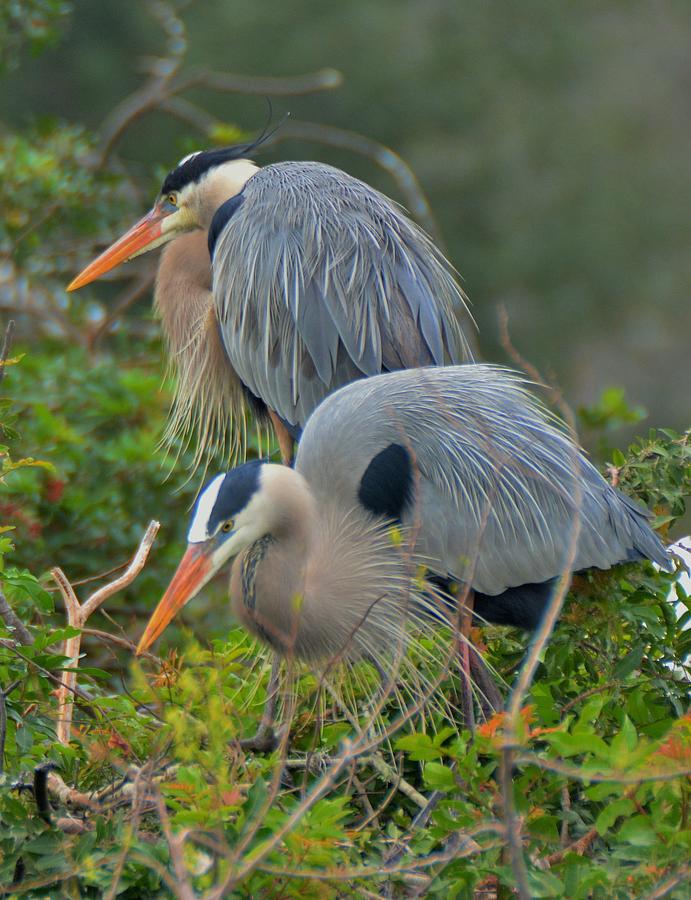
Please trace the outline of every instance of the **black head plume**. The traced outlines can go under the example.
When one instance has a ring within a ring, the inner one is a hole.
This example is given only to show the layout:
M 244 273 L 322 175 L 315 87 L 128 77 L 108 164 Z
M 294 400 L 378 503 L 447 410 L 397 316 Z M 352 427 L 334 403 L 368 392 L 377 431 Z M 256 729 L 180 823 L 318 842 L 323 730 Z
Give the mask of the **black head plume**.
M 185 158 L 166 176 L 161 189 L 161 195 L 179 191 L 187 185 L 199 181 L 203 175 L 211 169 L 224 163 L 235 160 L 251 158 L 260 147 L 272 138 L 288 116 L 288 114 L 270 131 L 271 106 L 269 112 L 269 118 L 261 133 L 252 141 L 227 147 L 197 152 Z

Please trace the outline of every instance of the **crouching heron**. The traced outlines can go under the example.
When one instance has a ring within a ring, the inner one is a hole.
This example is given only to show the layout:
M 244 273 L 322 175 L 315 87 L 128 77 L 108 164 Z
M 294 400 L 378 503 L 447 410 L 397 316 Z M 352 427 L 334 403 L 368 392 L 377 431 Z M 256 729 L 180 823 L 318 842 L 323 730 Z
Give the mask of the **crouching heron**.
M 216 477 L 202 491 L 192 517 L 186 553 L 139 642 L 138 653 L 149 647 L 179 610 L 231 559 L 230 593 L 233 611 L 248 629 L 278 652 L 316 663 L 335 657 L 384 659 L 411 621 L 427 630 L 439 625 L 428 586 L 418 578 L 419 564 L 436 577 L 465 585 L 479 619 L 535 628 L 550 597 L 553 580 L 564 573 L 647 558 L 667 568 L 670 562 L 662 543 L 648 525 L 648 513 L 607 483 L 515 374 L 497 367 L 476 364 L 400 371 L 348 384 L 327 398 L 309 418 L 300 441 L 294 469 L 255 460 Z
M 313 162 L 284 162 L 259 168 L 249 159 L 263 138 L 251 144 L 195 153 L 183 159 L 165 178 L 153 209 L 73 280 L 67 290 L 80 288 L 127 260 L 164 244 L 154 294 L 177 379 L 177 394 L 167 436 L 198 434 L 198 459 L 207 450 L 224 449 L 229 434 L 233 449 L 242 448 L 244 415 L 248 404 L 260 418 L 270 416 L 285 460 L 292 456 L 293 442 L 313 411 L 330 392 L 356 379 L 398 369 L 434 364 L 463 363 L 471 357 L 460 319 L 467 315 L 464 296 L 451 266 L 428 237 L 390 199 L 336 168 Z

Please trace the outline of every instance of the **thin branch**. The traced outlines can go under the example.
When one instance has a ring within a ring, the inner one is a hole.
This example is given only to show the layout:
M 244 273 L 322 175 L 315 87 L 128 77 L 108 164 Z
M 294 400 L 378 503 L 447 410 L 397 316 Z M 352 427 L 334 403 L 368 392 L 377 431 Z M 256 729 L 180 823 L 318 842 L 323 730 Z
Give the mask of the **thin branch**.
M 523 853 L 520 822 L 515 809 L 513 782 L 514 751 L 509 746 L 502 751 L 500 767 L 500 781 L 503 804 L 503 811 L 506 830 L 507 845 L 517 891 L 521 900 L 531 900 L 531 895 L 528 878 L 528 872 Z
M 596 828 L 592 828 L 580 838 L 562 849 L 546 857 L 543 861 L 547 866 L 552 866 L 557 864 L 563 860 L 567 854 L 572 853 L 582 856 L 598 836 L 598 832 Z
M 82 606 L 82 612 L 85 622 L 104 601 L 130 584 L 138 575 L 144 567 L 153 544 L 160 527 L 160 523 L 156 521 L 151 521 L 148 526 L 132 561 L 124 573 L 112 582 L 93 593 Z
M 194 900 L 196 895 L 190 883 L 183 856 L 183 848 L 186 831 L 177 834 L 173 834 L 165 804 L 159 791 L 156 791 L 156 801 L 159 820 L 167 843 L 176 879 L 176 895 L 183 900 Z
M 370 138 L 356 132 L 327 125 L 291 119 L 265 141 L 265 147 L 288 140 L 303 140 L 347 150 L 370 159 L 392 177 L 406 199 L 406 205 L 412 214 L 439 246 L 443 249 L 442 237 L 426 197 L 411 167 L 396 153 L 388 147 Z
M 505 742 L 502 752 L 501 769 L 501 784 L 510 859 L 519 894 L 523 900 L 530 897 L 527 868 L 523 854 L 520 833 L 520 823 L 515 813 L 512 778 L 516 761 L 517 737 L 521 721 L 520 712 L 545 648 L 561 612 L 570 584 L 581 528 L 581 510 L 583 495 L 581 482 L 576 430 L 572 413 L 557 393 L 556 401 L 559 405 L 570 430 L 574 443 L 571 463 L 574 476 L 573 514 L 562 570 L 555 583 L 550 600 L 523 662 L 508 701 Z M 545 386 L 545 381 L 537 370 L 524 359 L 512 345 L 508 329 L 508 318 L 504 310 L 500 318 L 502 329 L 502 344 L 509 354 L 535 382 Z
M 645 894 L 642 900 L 659 900 L 670 895 L 677 887 L 687 884 L 691 878 L 691 866 L 686 865 L 673 874 L 657 884 L 649 893 Z
M 89 332 L 87 336 L 87 345 L 89 350 L 93 351 L 115 321 L 119 318 L 141 297 L 153 286 L 155 276 L 152 266 L 141 274 L 134 284 L 123 292 L 120 297 L 108 310 Z
M 81 634 L 95 637 L 102 641 L 110 643 L 118 647 L 134 652 L 137 646 L 135 642 L 102 630 L 84 627 Z M 139 655 L 147 658 L 160 665 L 162 661 L 160 657 L 145 650 Z
M 66 608 L 68 624 L 80 631 L 66 640 L 63 652 L 68 659 L 68 668 L 63 672 L 60 687 L 58 691 L 58 720 L 56 732 L 59 742 L 69 744 L 73 711 L 73 698 L 77 681 L 78 665 L 83 627 L 90 616 L 107 599 L 130 584 L 143 569 L 160 526 L 158 522 L 151 521 L 131 562 L 122 575 L 93 593 L 84 604 L 80 604 L 70 583 L 60 568 L 54 568 L 51 573 L 59 588 Z
M 315 72 L 292 76 L 250 76 L 204 70 L 195 71 L 181 86 L 176 87 L 176 93 L 191 86 L 208 88 L 214 91 L 262 96 L 297 96 L 340 88 L 343 83 L 343 76 L 339 71 L 332 68 L 325 68 Z
M 100 581 L 109 576 L 126 568 L 129 563 L 125 562 L 111 568 L 103 572 L 71 582 L 72 587 L 78 587 L 95 582 Z M 51 586 L 47 585 L 42 587 L 46 592 L 51 593 L 59 591 L 61 589 L 57 586 Z

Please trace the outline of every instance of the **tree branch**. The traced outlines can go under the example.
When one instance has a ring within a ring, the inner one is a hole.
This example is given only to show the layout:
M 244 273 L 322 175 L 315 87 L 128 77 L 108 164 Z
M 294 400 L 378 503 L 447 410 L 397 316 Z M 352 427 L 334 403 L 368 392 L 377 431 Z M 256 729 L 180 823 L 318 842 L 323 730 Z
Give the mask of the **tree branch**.
M 67 745 L 70 739 L 73 705 L 73 697 L 77 682 L 78 666 L 82 634 L 81 630 L 92 613 L 107 599 L 130 584 L 143 569 L 160 526 L 158 522 L 151 521 L 129 566 L 122 575 L 93 593 L 84 603 L 80 605 L 73 588 L 61 569 L 55 568 L 50 571 L 59 588 L 66 608 L 68 625 L 80 629 L 79 633 L 67 639 L 63 651 L 68 660 L 68 669 L 63 672 L 58 693 L 58 712 L 57 737 L 60 742 Z

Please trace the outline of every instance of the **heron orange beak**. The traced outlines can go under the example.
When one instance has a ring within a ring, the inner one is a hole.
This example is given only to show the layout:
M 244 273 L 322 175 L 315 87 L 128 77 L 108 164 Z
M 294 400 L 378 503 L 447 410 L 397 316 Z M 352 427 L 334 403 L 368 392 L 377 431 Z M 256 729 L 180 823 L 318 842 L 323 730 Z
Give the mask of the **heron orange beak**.
M 149 248 L 153 249 L 150 245 L 158 246 L 162 235 L 162 223 L 169 213 L 163 212 L 157 204 L 152 210 L 143 217 L 123 235 L 84 269 L 67 287 L 67 291 L 74 291 L 94 281 L 123 262 L 128 260 Z
M 140 655 L 152 645 L 183 606 L 197 594 L 215 572 L 210 556 L 199 544 L 193 544 L 188 547 L 168 587 L 149 621 L 136 649 L 136 654 Z

